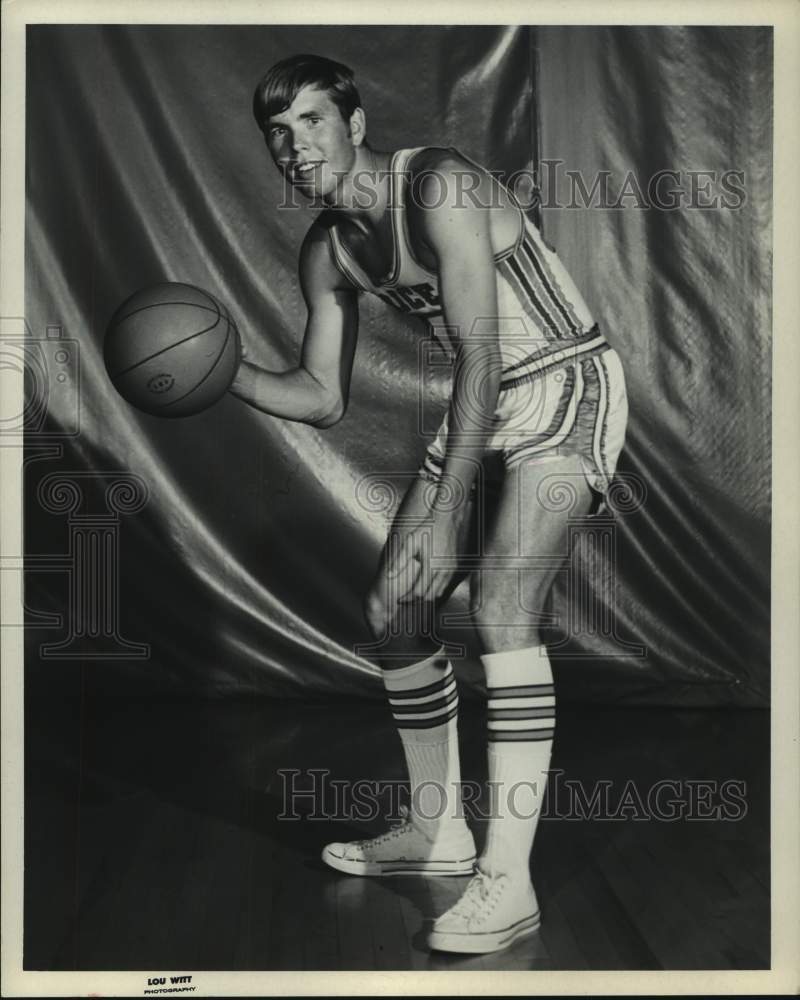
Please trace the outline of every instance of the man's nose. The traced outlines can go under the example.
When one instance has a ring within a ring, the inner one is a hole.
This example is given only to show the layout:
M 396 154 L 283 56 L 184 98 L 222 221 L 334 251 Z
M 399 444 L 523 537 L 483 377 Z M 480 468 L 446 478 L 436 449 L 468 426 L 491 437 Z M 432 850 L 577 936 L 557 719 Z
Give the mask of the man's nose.
M 302 133 L 296 132 L 292 134 L 290 141 L 291 147 L 293 152 L 302 151 L 308 149 L 308 144 Z

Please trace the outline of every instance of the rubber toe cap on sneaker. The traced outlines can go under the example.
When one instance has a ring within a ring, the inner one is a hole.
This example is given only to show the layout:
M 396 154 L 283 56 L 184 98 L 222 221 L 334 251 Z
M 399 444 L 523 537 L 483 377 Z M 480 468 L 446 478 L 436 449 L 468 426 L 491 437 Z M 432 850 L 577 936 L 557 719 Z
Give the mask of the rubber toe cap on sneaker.
M 462 915 L 448 913 L 442 915 L 435 920 L 431 928 L 434 933 L 467 933 L 467 919 Z
M 347 854 L 347 845 L 344 843 L 335 842 L 327 845 L 323 848 L 322 855 L 324 861 L 328 856 L 339 860 L 345 859 Z

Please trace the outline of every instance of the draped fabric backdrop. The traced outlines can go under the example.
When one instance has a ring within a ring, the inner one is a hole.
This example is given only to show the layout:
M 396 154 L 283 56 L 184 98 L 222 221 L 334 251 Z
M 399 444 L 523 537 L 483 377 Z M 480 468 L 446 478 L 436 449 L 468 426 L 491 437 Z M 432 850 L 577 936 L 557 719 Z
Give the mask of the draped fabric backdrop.
M 295 276 L 298 248 L 313 213 L 279 206 L 284 191 L 249 112 L 254 83 L 274 60 L 302 51 L 330 55 L 355 69 L 374 146 L 454 145 L 495 171 L 530 171 L 543 156 L 584 174 L 735 169 L 745 171 L 747 198 L 740 210 L 543 209 L 545 231 L 576 275 L 626 368 L 632 413 L 620 472 L 646 489 L 644 504 L 617 519 L 617 553 L 582 581 L 607 616 L 616 607 L 613 635 L 586 628 L 560 648 L 556 669 L 560 695 L 577 700 L 675 704 L 765 704 L 769 678 L 770 33 L 760 29 L 449 27 L 159 27 L 39 26 L 28 29 L 26 319 L 37 338 L 53 323 L 81 344 L 80 432 L 60 461 L 42 458 L 26 467 L 26 551 L 32 555 L 67 551 L 66 520 L 37 503 L 37 483 L 52 470 L 133 471 L 148 484 L 149 502 L 120 523 L 120 630 L 128 640 L 150 643 L 150 659 L 61 663 L 36 660 L 37 643 L 58 637 L 29 628 L 29 683 L 47 686 L 73 668 L 104 692 L 252 693 L 302 697 L 381 696 L 378 671 L 352 649 L 368 640 L 360 609 L 393 508 L 446 405 L 446 380 L 438 378 L 420 409 L 419 330 L 380 303 L 364 298 L 349 414 L 328 431 L 270 418 L 229 396 L 198 417 L 169 421 L 143 415 L 123 403 L 108 382 L 101 358 L 104 327 L 117 305 L 138 287 L 165 280 L 191 282 L 222 298 L 236 318 L 251 361 L 279 371 L 296 362 L 306 313 Z M 34 611 L 63 611 L 67 599 L 64 573 L 28 573 L 26 605 Z M 469 689 L 481 683 L 473 654 L 458 670 Z M 49 417 L 54 426 L 69 419 L 54 393 Z M 558 583 L 554 607 L 564 606 L 567 577 Z M 467 610 L 462 587 L 454 610 Z
M 772 29 L 742 28 L 614 28 L 541 28 L 538 33 L 541 152 L 544 203 L 571 204 L 567 170 L 581 173 L 586 190 L 603 170 L 609 173 L 607 205 L 620 201 L 621 208 L 549 209 L 543 211 L 546 235 L 560 250 L 626 365 L 631 417 L 621 469 L 634 473 L 647 489 L 646 503 L 630 517 L 620 517 L 620 573 L 617 614 L 620 635 L 640 637 L 648 649 L 647 660 L 613 660 L 585 679 L 591 686 L 622 683 L 631 674 L 676 702 L 766 704 L 769 693 L 771 356 Z M 727 191 L 723 174 L 738 171 L 744 196 Z M 659 183 L 659 171 L 675 172 Z

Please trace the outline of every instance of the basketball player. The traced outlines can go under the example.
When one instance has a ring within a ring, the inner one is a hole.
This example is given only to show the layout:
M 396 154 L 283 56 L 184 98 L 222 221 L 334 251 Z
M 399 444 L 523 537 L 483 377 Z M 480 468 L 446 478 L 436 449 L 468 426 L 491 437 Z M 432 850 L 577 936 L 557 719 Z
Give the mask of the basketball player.
M 296 56 L 273 66 L 255 88 L 254 113 L 272 158 L 290 185 L 322 210 L 310 226 L 300 251 L 299 277 L 308 312 L 299 365 L 286 372 L 269 372 L 243 361 L 231 391 L 265 413 L 328 428 L 345 416 L 357 333 L 359 294 L 368 293 L 433 325 L 455 353 L 450 409 L 398 511 L 365 605 L 367 622 L 381 649 L 382 677 L 408 765 L 412 804 L 401 825 L 376 838 L 324 847 L 323 858 L 333 868 L 354 875 L 473 875 L 458 903 L 434 921 L 429 946 L 453 952 L 493 952 L 538 928 L 539 910 L 530 875 L 530 855 L 549 764 L 555 719 L 554 678 L 536 623 L 566 550 L 568 510 L 547 501 L 548 484 L 567 483 L 574 495 L 573 514 L 592 513 L 606 492 L 623 442 L 627 408 L 622 368 L 559 259 L 502 184 L 455 149 L 427 147 L 384 152 L 368 144 L 366 117 L 349 68 L 318 56 Z M 427 624 L 458 581 L 455 568 L 469 531 L 474 498 L 491 464 L 501 468 L 494 514 L 480 535 L 480 556 L 489 568 L 471 573 L 472 614 L 483 650 L 488 696 L 488 771 L 496 796 L 485 845 L 479 858 L 461 807 L 457 731 L 458 700 L 453 670 Z

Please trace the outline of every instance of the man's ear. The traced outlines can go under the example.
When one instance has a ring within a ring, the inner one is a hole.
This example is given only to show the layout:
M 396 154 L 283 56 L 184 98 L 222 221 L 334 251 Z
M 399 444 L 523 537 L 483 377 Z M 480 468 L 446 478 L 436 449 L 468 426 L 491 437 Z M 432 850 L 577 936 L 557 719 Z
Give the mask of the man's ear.
M 357 107 L 350 117 L 349 121 L 350 133 L 354 146 L 360 146 L 365 141 L 366 133 L 366 116 L 363 108 Z

